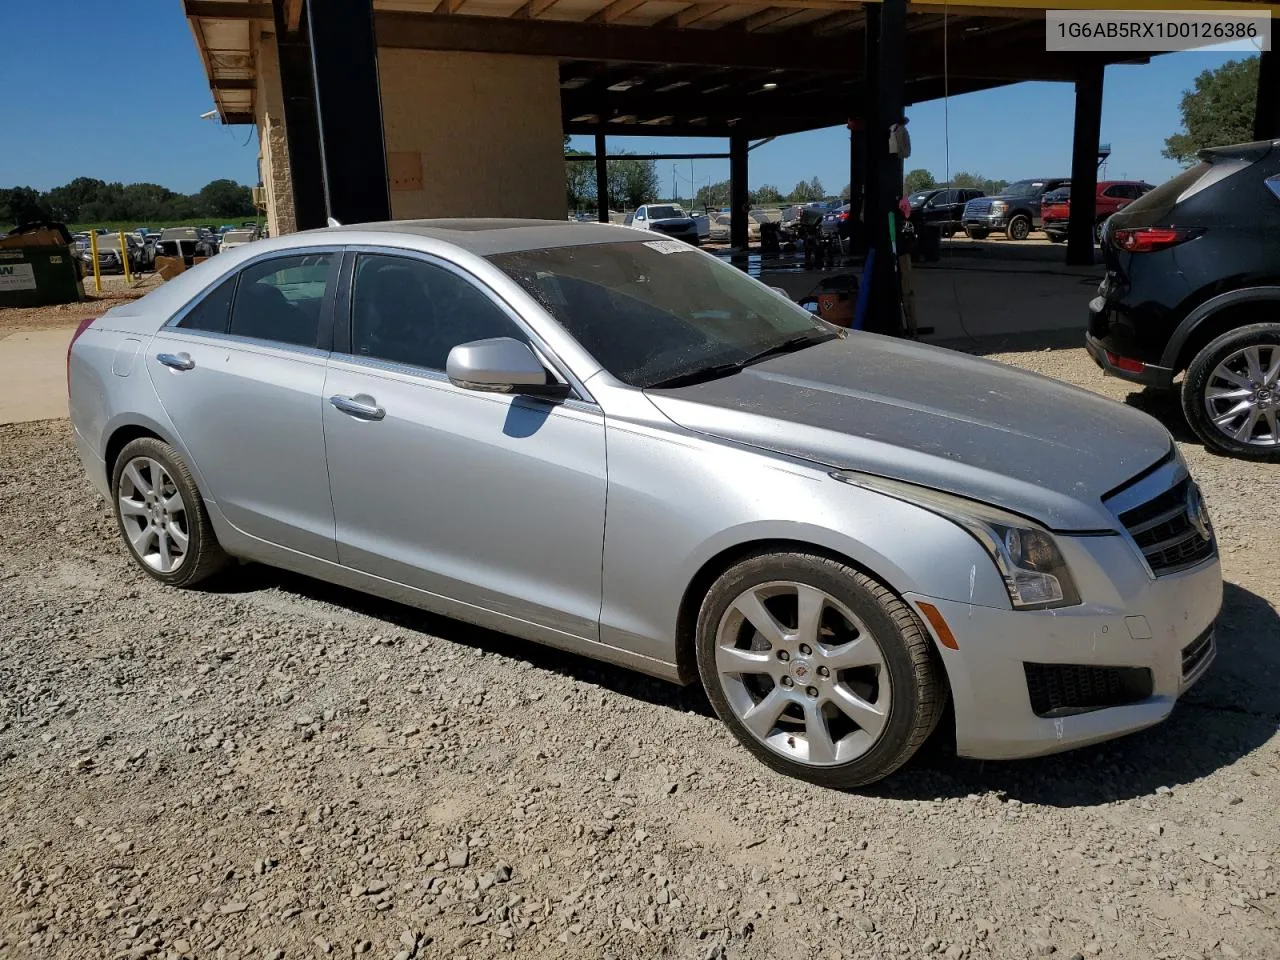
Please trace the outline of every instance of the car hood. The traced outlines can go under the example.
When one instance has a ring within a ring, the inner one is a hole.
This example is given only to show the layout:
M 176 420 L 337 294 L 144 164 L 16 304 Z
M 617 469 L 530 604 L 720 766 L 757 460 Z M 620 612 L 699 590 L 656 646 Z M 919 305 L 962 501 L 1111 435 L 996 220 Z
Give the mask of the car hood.
M 1173 444 L 1168 431 L 1155 420 L 1124 405 L 1050 379 L 952 351 L 876 335 L 858 333 L 753 365 L 729 377 L 678 388 L 646 391 L 660 412 L 687 429 L 829 465 L 919 484 L 985 502 L 1033 518 L 1055 530 L 1116 530 L 1116 519 L 1102 503 L 1102 497 L 1168 455 Z

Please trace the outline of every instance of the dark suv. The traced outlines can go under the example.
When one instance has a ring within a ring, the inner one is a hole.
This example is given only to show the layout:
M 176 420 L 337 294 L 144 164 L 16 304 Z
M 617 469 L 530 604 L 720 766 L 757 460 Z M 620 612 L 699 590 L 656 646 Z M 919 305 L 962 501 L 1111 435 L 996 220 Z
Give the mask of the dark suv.
M 1111 216 L 1104 227 L 1102 244 L 1108 272 L 1091 304 L 1086 346 L 1098 365 L 1120 377 L 1159 388 L 1172 388 L 1177 374 L 1187 372 L 1181 386 L 1182 406 L 1191 427 L 1208 446 L 1235 456 L 1261 460 L 1280 459 L 1280 187 L 1280 141 L 1267 141 L 1202 150 L 1199 163 Z
M 1059 187 L 1070 185 L 1070 178 L 1042 178 L 1021 180 L 1009 185 L 998 196 L 977 198 L 966 203 L 963 214 L 963 226 L 970 239 L 984 239 L 992 232 L 1004 231 L 1009 240 L 1024 240 L 1041 222 L 1041 202 L 1044 194 Z
M 927 224 L 937 226 L 944 237 L 949 237 L 962 228 L 963 212 L 968 201 L 984 196 L 983 190 L 968 188 L 935 188 L 911 195 L 908 199 L 910 207 L 910 220 L 918 226 Z

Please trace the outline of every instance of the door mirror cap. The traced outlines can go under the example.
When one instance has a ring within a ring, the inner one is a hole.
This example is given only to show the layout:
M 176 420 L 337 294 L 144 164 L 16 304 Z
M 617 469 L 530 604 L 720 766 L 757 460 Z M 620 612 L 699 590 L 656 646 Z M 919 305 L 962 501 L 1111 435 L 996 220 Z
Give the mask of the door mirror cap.
M 554 381 L 543 364 L 528 345 L 512 338 L 501 337 L 473 341 L 455 346 L 449 352 L 446 363 L 446 372 L 451 382 L 465 389 L 488 392 L 532 394 L 543 396 L 568 396 L 569 385 Z

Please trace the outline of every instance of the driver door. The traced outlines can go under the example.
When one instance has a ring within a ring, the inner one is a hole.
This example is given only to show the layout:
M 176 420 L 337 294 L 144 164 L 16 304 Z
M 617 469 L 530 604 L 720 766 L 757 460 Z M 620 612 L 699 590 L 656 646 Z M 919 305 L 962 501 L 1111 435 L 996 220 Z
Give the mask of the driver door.
M 532 340 L 515 316 L 475 279 L 448 264 L 423 257 L 362 252 L 354 256 L 349 303 L 349 330 L 337 336 L 324 387 L 323 421 L 341 564 L 445 598 L 438 609 L 466 619 L 476 607 L 559 635 L 598 640 L 606 482 L 604 414 L 593 403 L 471 391 L 451 383 L 443 370 L 451 347 L 490 336 Z

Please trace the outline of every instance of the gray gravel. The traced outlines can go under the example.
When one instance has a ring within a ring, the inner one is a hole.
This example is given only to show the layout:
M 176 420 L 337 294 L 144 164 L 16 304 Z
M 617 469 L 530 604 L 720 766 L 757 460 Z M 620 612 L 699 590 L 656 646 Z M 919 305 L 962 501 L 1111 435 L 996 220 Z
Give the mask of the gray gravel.
M 203 594 L 162 589 L 128 563 L 107 510 L 82 475 L 65 420 L 0 428 L 0 957 L 449 957 L 486 956 L 744 958 L 934 957 L 1280 958 L 1277 883 L 1280 836 L 1280 631 L 1276 520 L 1280 470 L 1215 458 L 1189 442 L 1183 446 L 1211 504 L 1223 544 L 1228 588 L 1216 668 L 1162 727 L 1105 746 L 1034 762 L 977 764 L 932 751 L 873 792 L 838 794 L 775 776 L 734 745 L 700 694 L 295 577 L 246 565 Z M 1123 399 L 1128 389 L 1098 376 L 1080 350 L 1002 357 Z

